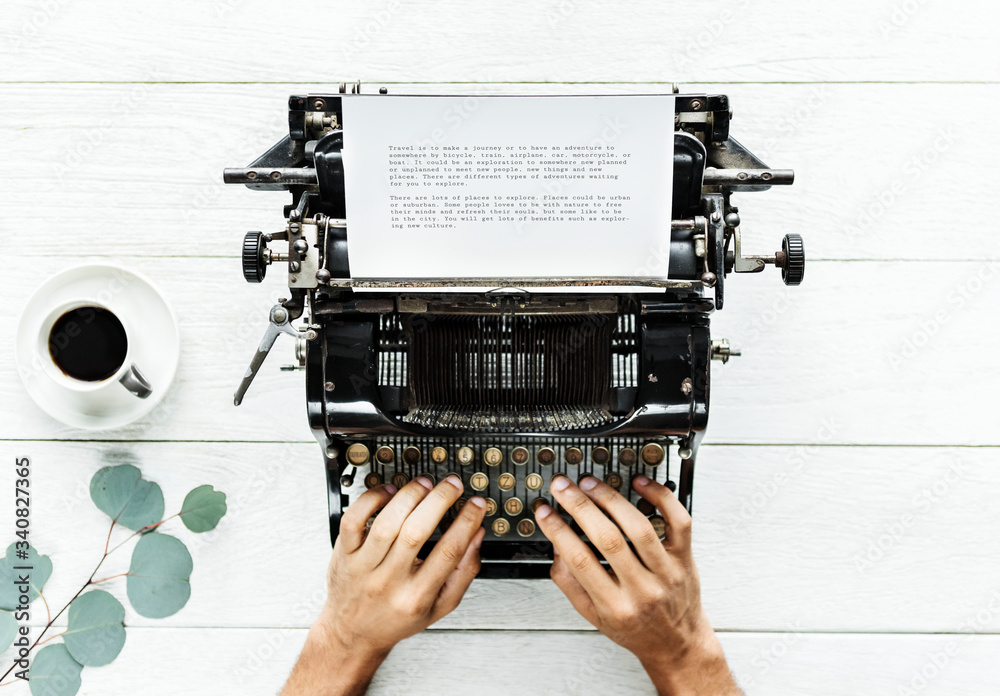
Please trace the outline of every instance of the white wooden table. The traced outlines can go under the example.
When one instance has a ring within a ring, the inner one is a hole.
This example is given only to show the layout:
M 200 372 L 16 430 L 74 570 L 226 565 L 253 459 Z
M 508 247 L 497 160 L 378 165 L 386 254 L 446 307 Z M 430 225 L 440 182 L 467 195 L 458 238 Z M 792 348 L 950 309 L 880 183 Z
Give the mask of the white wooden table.
M 266 310 L 283 289 L 277 273 L 260 287 L 242 283 L 237 252 L 244 231 L 277 225 L 286 196 L 221 185 L 222 167 L 245 165 L 283 135 L 287 95 L 360 78 L 395 92 L 620 92 L 669 90 L 669 83 L 728 94 L 735 109 L 733 134 L 773 166 L 795 168 L 797 184 L 740 200 L 749 247 L 769 249 L 788 231 L 805 234 L 810 271 L 802 288 L 784 289 L 776 273 L 735 277 L 713 331 L 741 346 L 745 356 L 714 368 L 712 420 L 696 473 L 695 544 L 707 608 L 747 694 L 994 694 L 1000 681 L 1000 544 L 997 313 L 1000 306 L 1000 237 L 993 199 L 1000 62 L 995 46 L 1000 5 L 912 0 L 845 0 L 822 9 L 796 2 L 513 0 L 500 4 L 387 0 L 294 6 L 263 0 L 159 3 L 8 0 L 0 10 L 0 229 L 5 243 L 0 312 L 0 430 L 5 460 L 30 455 L 34 464 L 34 541 L 56 566 L 45 595 L 60 607 L 91 569 L 104 545 L 105 520 L 88 499 L 89 477 L 107 463 L 132 462 L 163 486 L 169 511 L 194 484 L 211 483 L 229 495 L 230 511 L 219 528 L 191 547 L 195 566 L 191 601 L 165 621 L 143 619 L 129 609 L 122 584 L 109 588 L 127 605 L 128 642 L 114 664 L 84 671 L 82 694 L 275 694 L 287 676 L 323 598 L 323 574 L 328 555 L 325 487 L 319 452 L 306 427 L 302 375 L 277 371 L 291 347 L 280 344 L 240 409 L 232 407 L 232 393 L 263 330 Z M 180 317 L 183 347 L 178 377 L 164 404 L 138 425 L 99 434 L 69 430 L 42 414 L 25 393 L 12 364 L 13 328 L 22 303 L 46 277 L 83 260 L 110 260 L 138 269 L 158 282 Z M 400 645 L 377 676 L 371 693 L 652 693 L 638 662 L 590 629 L 548 581 L 475 581 L 462 607 L 433 629 Z M 0 466 L 0 510 L 8 511 L 13 471 Z

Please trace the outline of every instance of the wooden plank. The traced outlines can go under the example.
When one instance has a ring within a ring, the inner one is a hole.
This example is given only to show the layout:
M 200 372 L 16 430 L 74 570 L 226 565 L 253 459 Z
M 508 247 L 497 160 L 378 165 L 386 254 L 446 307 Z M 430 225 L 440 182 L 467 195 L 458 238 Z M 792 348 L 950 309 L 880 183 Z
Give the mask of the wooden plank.
M 1000 632 L 1000 616 L 980 612 L 998 602 L 1000 558 L 993 532 L 1000 523 L 1000 512 L 992 499 L 1000 480 L 995 449 L 819 447 L 706 447 L 698 467 L 695 491 L 695 549 L 707 611 L 716 628 L 741 631 L 936 632 Z M 230 511 L 218 530 L 195 536 L 174 519 L 161 530 L 185 540 L 194 558 L 191 600 L 181 612 L 164 620 L 147 620 L 126 609 L 128 625 L 191 627 L 308 627 L 325 599 L 324 576 L 330 553 L 325 482 L 316 446 L 238 443 L 67 443 L 7 442 L 7 455 L 32 457 L 32 537 L 38 549 L 52 557 L 55 570 L 45 592 L 54 610 L 74 594 L 101 556 L 110 523 L 89 500 L 89 479 L 102 465 L 133 463 L 163 488 L 167 514 L 175 513 L 189 489 L 206 482 L 227 493 Z M 516 581 L 476 580 L 460 608 L 437 626 L 446 629 L 589 629 L 549 580 Z M 125 548 L 108 558 L 101 572 L 105 578 L 128 569 L 130 550 Z M 13 466 L 0 468 L 0 491 L 13 489 Z M 128 605 L 122 579 L 107 582 L 107 589 Z M 41 604 L 34 604 L 35 622 L 43 615 Z
M 222 168 L 247 164 L 287 133 L 286 101 L 288 94 L 331 89 L 329 83 L 264 85 L 86 84 L 1 85 L 0 139 L 9 160 L 18 164 L 0 174 L 7 195 L 0 203 L 0 226 L 22 229 L 29 204 L 52 222 L 34 255 L 213 256 L 236 260 L 243 233 L 249 229 L 277 230 L 282 226 L 281 209 L 290 199 L 284 192 L 257 192 L 221 183 Z M 771 165 L 796 169 L 796 185 L 735 197 L 742 209 L 748 249 L 758 254 L 775 250 L 784 232 L 803 232 L 810 259 L 1000 259 L 1000 240 L 988 225 L 964 224 L 961 245 L 947 232 L 961 213 L 981 206 L 978 182 L 991 180 L 990 159 L 982 157 L 982 134 L 990 129 L 990 105 L 1000 106 L 999 85 L 686 85 L 684 89 L 728 92 L 734 106 L 733 135 Z M 664 91 L 664 85 L 393 85 L 392 92 L 451 93 L 552 93 Z M 73 108 L 71 120 L 61 109 L 38 109 L 38 104 L 64 103 Z M 955 103 L 980 103 L 956 117 Z
M 95 7 L 67 0 L 14 0 L 4 7 L 1 57 L 7 81 L 198 81 L 225 82 L 351 79 L 425 81 L 945 81 L 997 80 L 993 30 L 999 17 L 993 5 L 847 0 L 816 15 L 791 0 L 764 4 L 710 0 L 693 12 L 688 4 L 638 0 L 629 3 L 571 0 L 539 3 L 526 0 L 474 8 L 457 0 L 427 4 L 408 0 L 316 6 L 305 23 L 278 4 L 257 0 L 189 4 L 180 8 L 155 2 L 138 8 L 124 0 L 112 0 Z M 321 60 L 308 49 L 310 39 L 324 44 Z
M 996 263 L 974 262 L 831 262 L 811 264 L 804 286 L 786 289 L 774 271 L 758 276 L 734 276 L 727 286 L 727 307 L 713 317 L 714 336 L 727 337 L 745 352 L 725 365 L 714 363 L 709 441 L 729 443 L 814 443 L 822 436 L 826 444 L 1000 444 L 991 406 L 1000 369 L 998 363 L 973 359 L 971 338 L 992 322 L 1000 297 Z M 268 307 L 286 290 L 277 276 L 256 287 L 243 283 L 236 259 L 153 258 L 130 260 L 125 252 L 118 258 L 148 274 L 160 287 L 180 318 L 183 349 L 177 379 L 164 403 L 136 425 L 97 434 L 61 426 L 43 414 L 29 398 L 13 368 L 0 373 L 0 390 L 11 396 L 0 402 L 0 438 L 25 438 L 309 441 L 302 373 L 278 372 L 278 366 L 292 361 L 293 341 L 281 337 L 241 407 L 232 407 L 232 395 L 264 331 Z M 81 260 L 59 257 L 36 264 L 14 264 L 0 281 L 7 302 L 0 308 L 0 320 L 8 329 L 0 334 L 0 350 L 10 357 L 17 314 L 32 291 L 48 274 Z
M 731 667 L 745 691 L 760 696 L 806 693 L 822 696 L 855 693 L 892 696 L 902 693 L 987 695 L 1000 678 L 1000 667 L 995 659 L 1000 642 L 998 635 L 957 638 L 952 636 L 840 635 L 785 632 L 778 634 L 720 634 Z M 507 696 L 512 693 L 549 694 L 654 694 L 653 688 L 635 657 L 595 633 L 552 632 L 437 632 L 422 633 L 397 645 L 377 674 L 368 694 L 430 695 L 459 693 L 474 687 L 476 694 Z M 192 696 L 215 696 L 220 690 L 259 694 L 277 693 L 287 678 L 305 639 L 305 629 L 202 629 L 130 627 L 121 655 L 109 666 L 83 670 L 81 696 L 130 693 L 141 683 L 143 695 L 155 696 L 182 693 Z M 12 693 L 28 693 L 17 686 Z

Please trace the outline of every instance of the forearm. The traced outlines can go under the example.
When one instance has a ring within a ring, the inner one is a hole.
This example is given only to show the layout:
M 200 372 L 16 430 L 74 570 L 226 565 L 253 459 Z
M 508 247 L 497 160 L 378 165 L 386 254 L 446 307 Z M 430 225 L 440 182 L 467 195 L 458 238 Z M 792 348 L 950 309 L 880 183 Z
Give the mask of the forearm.
M 317 623 L 310 630 L 303 650 L 281 696 L 359 696 L 365 693 L 375 673 L 388 654 L 347 648 L 334 639 L 321 623 Z
M 728 667 L 722 648 L 713 632 L 705 636 L 682 655 L 661 655 L 640 657 L 640 661 L 656 688 L 659 696 L 741 696 L 742 692 L 737 686 Z

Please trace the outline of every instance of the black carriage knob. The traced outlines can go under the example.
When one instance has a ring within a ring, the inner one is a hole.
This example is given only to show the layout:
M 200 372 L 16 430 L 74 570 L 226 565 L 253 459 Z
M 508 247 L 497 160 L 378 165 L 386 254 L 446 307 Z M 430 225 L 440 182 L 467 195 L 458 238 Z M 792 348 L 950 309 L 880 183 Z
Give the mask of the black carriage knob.
M 264 235 L 258 231 L 251 231 L 246 234 L 243 241 L 242 260 L 242 267 L 245 280 L 249 283 L 261 283 L 265 276 L 267 263 L 264 257 L 264 253 L 267 247 Z
M 804 277 L 805 259 L 804 244 L 801 235 L 794 233 L 785 234 L 782 242 L 781 261 L 782 280 L 787 285 L 800 285 Z

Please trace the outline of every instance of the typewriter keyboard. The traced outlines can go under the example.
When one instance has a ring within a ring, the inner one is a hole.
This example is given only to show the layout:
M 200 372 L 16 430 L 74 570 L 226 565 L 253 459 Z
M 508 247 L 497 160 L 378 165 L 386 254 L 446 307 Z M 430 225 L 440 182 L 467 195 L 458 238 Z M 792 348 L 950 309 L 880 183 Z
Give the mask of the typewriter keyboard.
M 353 500 L 365 490 L 384 483 L 402 487 L 417 476 L 426 476 L 436 484 L 452 473 L 462 479 L 466 491 L 442 521 L 435 538 L 445 531 L 470 496 L 479 495 L 485 499 L 487 506 L 484 522 L 488 539 L 514 541 L 544 541 L 544 536 L 536 527 L 532 511 L 546 502 L 569 519 L 553 500 L 548 489 L 552 478 L 561 474 L 577 482 L 592 475 L 618 490 L 649 518 L 662 534 L 663 521 L 652 505 L 637 495 L 631 487 L 632 478 L 640 474 L 670 486 L 669 456 L 670 440 L 643 440 L 623 438 L 579 442 L 522 443 L 497 439 L 481 442 L 439 442 L 399 438 L 386 440 L 349 443 L 345 454 L 347 462 L 356 468 L 353 483 L 344 490 Z

